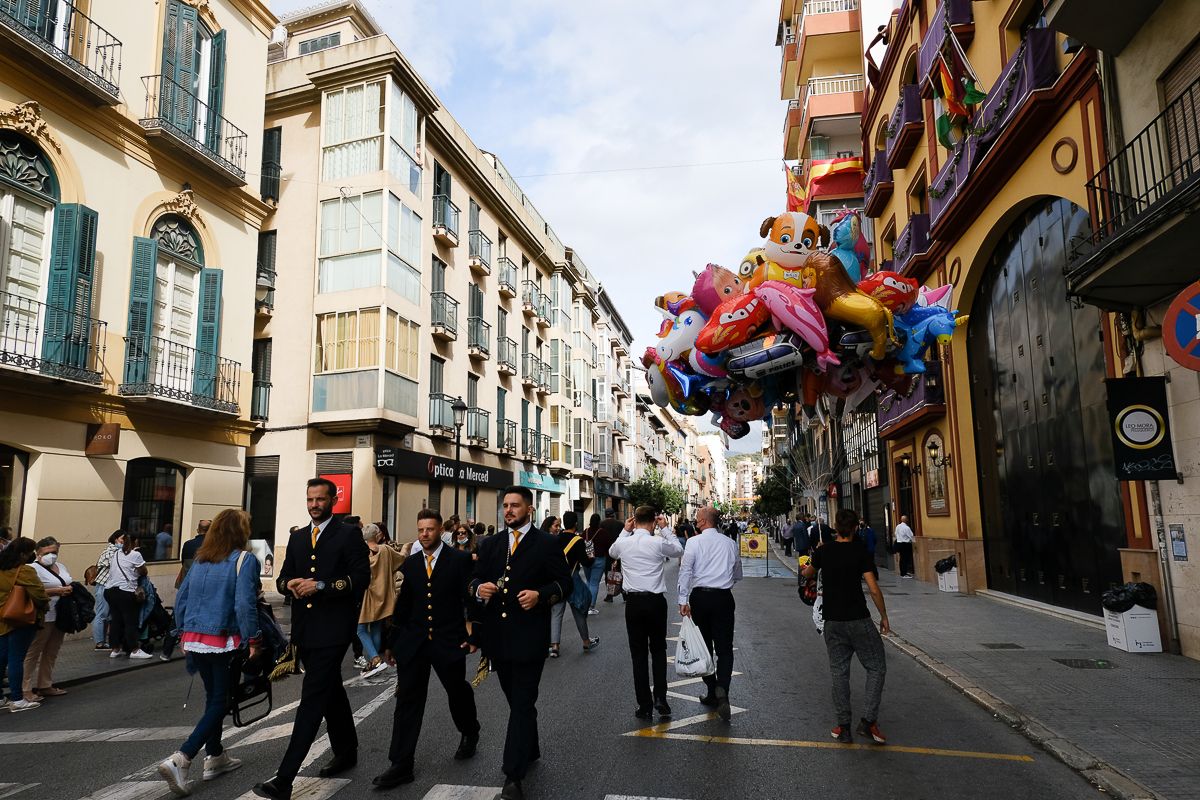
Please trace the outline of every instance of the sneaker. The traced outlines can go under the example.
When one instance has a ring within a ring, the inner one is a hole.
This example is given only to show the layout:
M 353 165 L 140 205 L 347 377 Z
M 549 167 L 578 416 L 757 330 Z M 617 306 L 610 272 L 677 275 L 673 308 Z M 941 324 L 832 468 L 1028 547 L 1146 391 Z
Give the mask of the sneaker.
M 94 648 L 95 651 L 101 651 L 110 649 L 110 645 L 106 642 L 100 642 L 95 645 Z
M 159 660 L 163 662 L 169 662 L 171 659 L 170 655 L 162 652 L 159 656 Z
M 388 665 L 381 658 L 377 657 L 369 662 L 366 668 L 362 670 L 361 677 L 366 678 L 372 677 L 386 670 Z
M 129 655 L 131 660 L 140 660 L 151 659 L 152 655 L 143 650 L 139 649 Z
M 593 650 L 598 646 L 600 641 L 599 637 L 590 637 L 587 643 L 583 647 L 584 653 L 589 652 Z
M 853 741 L 851 732 L 849 727 L 847 726 L 838 725 L 830 731 L 832 738 L 841 743 L 850 743 Z
M 12 713 L 18 713 L 24 711 L 32 710 L 40 707 L 40 703 L 35 701 L 29 701 L 22 698 L 22 699 L 14 701 L 10 701 L 7 705 L 8 710 Z
M 557 659 L 559 656 L 559 647 L 553 644 L 549 647 L 548 654 L 549 658 Z
M 109 654 L 109 658 L 116 658 L 125 654 L 121 649 L 117 648 L 112 650 Z
M 8 701 L 7 697 L 0 697 L 0 710 L 6 710 L 9 701 Z
M 904 579 L 912 579 L 915 577 L 912 575 L 901 575 L 900 577 Z
M 887 740 L 883 733 L 880 730 L 876 722 L 869 722 L 865 719 L 861 719 L 856 731 L 858 735 L 871 739 L 875 743 L 881 745 L 885 745 Z
M 600 611 L 597 609 L 593 607 L 588 610 L 588 615 L 591 616 L 599 615 Z
M 360 670 L 365 670 L 369 667 L 369 663 L 365 656 L 360 656 L 355 659 L 354 663 L 354 667 Z
M 233 771 L 241 767 L 243 762 L 241 760 L 231 756 L 228 750 L 224 750 L 221 755 L 213 757 L 206 757 L 204 762 L 203 779 L 205 782 L 211 780 L 222 774 Z
M 172 793 L 178 796 L 187 796 L 192 792 L 187 776 L 191 760 L 180 752 L 175 752 L 172 756 L 160 763 L 157 768 L 158 773 L 167 783 Z

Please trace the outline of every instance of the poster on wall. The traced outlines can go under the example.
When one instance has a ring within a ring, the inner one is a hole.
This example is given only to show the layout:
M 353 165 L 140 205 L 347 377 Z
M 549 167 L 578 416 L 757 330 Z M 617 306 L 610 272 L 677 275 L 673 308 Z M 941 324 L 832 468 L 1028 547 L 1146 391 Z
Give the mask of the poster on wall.
M 1175 480 L 1178 476 L 1178 470 L 1173 453 L 1164 376 L 1153 377 L 1106 379 L 1107 405 L 1114 452 L 1114 465 L 1117 479 L 1125 481 L 1156 480 Z
M 323 474 L 319 477 L 333 482 L 337 488 L 337 496 L 332 510 L 332 514 L 351 514 L 351 506 L 353 476 L 348 474 Z

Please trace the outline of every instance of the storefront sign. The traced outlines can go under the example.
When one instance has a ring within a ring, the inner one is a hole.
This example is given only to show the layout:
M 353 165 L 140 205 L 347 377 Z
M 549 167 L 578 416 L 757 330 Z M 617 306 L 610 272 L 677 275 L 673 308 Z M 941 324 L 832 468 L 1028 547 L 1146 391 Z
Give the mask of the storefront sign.
M 1126 481 L 1175 479 L 1179 475 L 1173 452 L 1168 417 L 1165 377 L 1105 379 L 1111 433 L 1114 451 L 1114 464 L 1117 479 Z
M 337 496 L 332 510 L 333 514 L 351 514 L 351 508 L 353 475 L 349 474 L 322 474 L 318 477 L 332 481 L 337 488 Z
M 566 492 L 566 486 L 565 482 L 552 476 L 524 471 L 518 471 L 518 481 L 519 485 L 536 490 L 547 491 L 552 493 L 561 494 Z
M 88 424 L 84 452 L 86 456 L 113 455 L 118 454 L 120 431 L 121 427 L 119 423 Z
M 452 459 L 391 447 L 375 447 L 376 473 L 426 480 L 454 482 L 456 478 L 461 484 L 501 489 L 513 484 L 513 473 L 493 467 L 461 462 L 457 463 Z
M 835 483 L 828 484 L 827 493 L 830 498 L 837 499 L 839 496 L 839 486 Z
M 1162 325 L 1162 337 L 1167 352 L 1178 364 L 1192 370 L 1200 371 L 1200 280 L 1182 291 L 1169 306 Z

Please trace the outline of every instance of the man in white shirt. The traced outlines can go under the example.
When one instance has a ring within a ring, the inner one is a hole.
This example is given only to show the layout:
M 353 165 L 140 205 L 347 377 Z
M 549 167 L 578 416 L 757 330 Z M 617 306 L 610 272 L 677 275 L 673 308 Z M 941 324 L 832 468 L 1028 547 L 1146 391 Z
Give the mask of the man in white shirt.
M 669 528 L 656 532 L 654 508 L 639 505 L 632 518 L 626 520 L 625 530 L 611 546 L 609 552 L 610 558 L 622 562 L 626 623 L 633 668 L 637 705 L 635 716 L 642 719 L 652 719 L 652 708 L 665 718 L 672 714 L 667 701 L 666 654 L 667 603 L 665 597 L 664 559 L 680 556 L 685 551 Z M 648 655 L 653 661 L 653 693 L 648 672 Z
M 701 533 L 691 540 L 681 560 L 678 585 L 679 609 L 682 616 L 691 616 L 717 660 L 717 673 L 703 678 L 708 693 L 699 700 L 704 706 L 716 707 L 721 719 L 728 721 L 731 715 L 728 694 L 732 675 L 735 608 L 732 586 L 744 577 L 737 544 L 719 531 L 719 514 L 715 508 L 707 505 L 696 514 Z
M 914 533 L 912 529 L 907 523 L 907 516 L 902 515 L 899 522 L 894 531 L 894 539 L 895 549 L 899 557 L 899 569 L 901 578 L 913 578 L 913 545 Z

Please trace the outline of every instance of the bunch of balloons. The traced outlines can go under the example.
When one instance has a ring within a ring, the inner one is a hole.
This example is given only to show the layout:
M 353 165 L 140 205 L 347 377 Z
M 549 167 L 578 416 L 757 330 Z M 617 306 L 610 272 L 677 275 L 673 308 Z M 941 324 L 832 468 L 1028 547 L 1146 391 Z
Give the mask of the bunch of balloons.
M 874 391 L 885 387 L 907 394 L 915 383 L 912 376 L 925 372 L 925 359 L 933 343 L 946 343 L 967 318 L 949 309 L 952 286 L 929 289 L 896 272 L 882 271 L 862 277 L 870 253 L 858 214 L 849 211 L 838 216 L 829 230 L 804 212 L 787 212 L 763 221 L 759 233 L 767 242 L 751 250 L 735 272 L 711 263 L 695 277 L 690 294 L 670 292 L 654 300 L 664 319 L 656 346 L 648 348 L 642 358 L 653 402 L 691 416 L 713 413 L 713 422 L 734 439 L 747 435 L 752 420 L 766 418 L 770 409 L 783 400 L 799 400 L 810 418 L 817 414 L 821 395 L 846 399 L 847 408 L 855 408 Z

